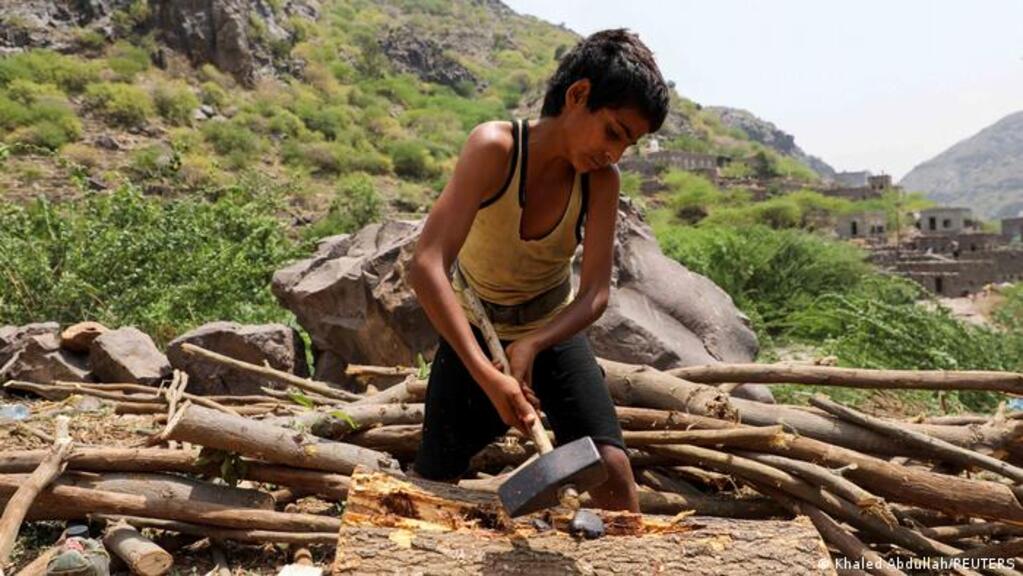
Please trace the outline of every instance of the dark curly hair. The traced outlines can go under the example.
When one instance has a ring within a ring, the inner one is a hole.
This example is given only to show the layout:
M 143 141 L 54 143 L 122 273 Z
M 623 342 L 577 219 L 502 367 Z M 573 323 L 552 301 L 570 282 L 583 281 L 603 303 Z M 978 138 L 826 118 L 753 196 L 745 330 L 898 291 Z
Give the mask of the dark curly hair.
M 652 133 L 660 128 L 667 114 L 669 99 L 669 90 L 659 70 L 652 53 L 637 35 L 625 29 L 613 29 L 597 32 L 584 39 L 562 57 L 558 69 L 549 80 L 541 112 L 541 116 L 558 116 L 564 107 L 566 91 L 574 82 L 584 78 L 589 79 L 591 84 L 587 105 L 590 111 L 606 107 L 615 108 L 630 106 L 640 111 L 650 124 Z

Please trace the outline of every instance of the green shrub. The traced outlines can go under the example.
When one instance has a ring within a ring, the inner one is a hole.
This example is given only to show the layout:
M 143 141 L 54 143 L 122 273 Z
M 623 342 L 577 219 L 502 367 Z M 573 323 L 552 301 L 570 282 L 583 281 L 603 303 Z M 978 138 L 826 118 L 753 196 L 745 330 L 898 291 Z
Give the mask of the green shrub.
M 118 83 L 96 83 L 88 85 L 85 95 L 85 103 L 88 108 L 95 111 L 109 122 L 116 125 L 127 127 L 136 127 L 144 125 L 149 117 L 153 114 L 153 104 L 148 94 L 142 89 L 133 85 Z
M 407 140 L 393 144 L 390 149 L 390 154 L 396 174 L 402 177 L 418 180 L 429 179 L 437 174 L 437 169 L 427 147 L 422 142 Z
M 338 142 L 306 142 L 288 141 L 282 147 L 282 158 L 287 164 L 307 167 L 320 174 L 343 174 L 358 171 L 374 174 L 387 174 L 391 169 L 390 159 L 369 147 L 355 148 Z
M 225 156 L 232 167 L 239 168 L 247 165 L 257 158 L 262 151 L 267 147 L 263 138 L 235 119 L 227 121 L 212 121 L 204 123 L 202 130 L 204 136 L 218 154 Z
M 151 63 L 151 59 L 148 51 L 124 41 L 119 41 L 110 48 L 107 58 L 107 67 L 116 74 L 119 80 L 126 82 L 132 81 L 136 75 L 149 69 Z
M 202 103 L 212 106 L 218 109 L 222 108 L 227 104 L 229 96 L 226 90 L 215 82 L 211 81 L 202 82 L 200 93 Z
M 299 254 L 296 246 L 288 239 L 286 226 L 272 216 L 281 206 L 284 191 L 262 178 L 248 176 L 212 202 L 189 197 L 168 201 L 143 196 L 139 190 L 128 185 L 108 194 L 94 194 L 67 204 L 50 204 L 43 199 L 30 206 L 0 204 L 0 304 L 0 318 L 18 324 L 46 320 L 70 323 L 92 318 L 111 326 L 135 325 L 163 344 L 185 330 L 209 321 L 225 319 L 251 323 L 288 321 L 289 314 L 276 303 L 268 288 L 272 272 Z
M 98 67 L 93 63 L 77 57 L 63 55 L 45 50 L 32 50 L 0 57 L 0 86 L 9 84 L 18 79 L 27 80 L 42 84 L 53 84 L 70 93 L 80 93 L 87 85 L 98 78 Z
M 194 111 L 199 107 L 199 101 L 188 85 L 183 82 L 164 82 L 157 85 L 153 92 L 153 99 L 157 112 L 170 123 L 177 125 L 190 125 Z
M 155 178 L 173 175 L 180 166 L 180 157 L 172 148 L 162 143 L 158 143 L 133 151 L 131 163 L 131 170 L 138 178 Z
M 5 137 L 5 142 L 32 145 L 54 150 L 66 143 L 76 140 L 80 137 L 82 128 L 79 120 L 63 96 L 38 96 L 30 105 L 12 100 L 0 95 L 0 128 L 10 132 Z
M 41 84 L 30 80 L 18 78 L 7 85 L 7 95 L 12 99 L 27 105 L 31 105 L 42 98 L 65 100 L 63 92 L 54 84 Z
M 358 172 L 342 177 L 338 182 L 335 196 L 327 215 L 306 229 L 302 234 L 307 238 L 313 240 L 328 236 L 355 231 L 380 218 L 382 201 L 375 188 L 373 180 L 368 174 Z

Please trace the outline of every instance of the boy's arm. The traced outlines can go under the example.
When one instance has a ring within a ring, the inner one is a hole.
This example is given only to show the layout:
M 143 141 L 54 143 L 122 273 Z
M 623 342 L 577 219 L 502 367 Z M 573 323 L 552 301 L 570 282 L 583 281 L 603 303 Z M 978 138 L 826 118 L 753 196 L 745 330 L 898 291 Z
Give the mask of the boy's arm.
M 599 319 L 607 305 L 609 296 L 620 181 L 617 168 L 613 166 L 590 173 L 590 190 L 586 221 L 586 232 L 584 237 L 579 289 L 573 301 L 546 324 L 512 343 L 507 350 L 512 373 L 523 385 L 530 386 L 532 364 L 536 353 L 570 337 Z
M 407 279 L 434 327 L 452 347 L 476 382 L 483 388 L 506 424 L 528 430 L 534 414 L 516 380 L 504 374 L 489 361 L 479 346 L 448 278 L 448 273 L 467 236 L 479 207 L 484 199 L 498 192 L 506 177 L 513 138 L 505 126 L 498 122 L 489 122 L 476 127 L 470 135 L 460 154 L 451 178 L 430 212 L 419 237 Z

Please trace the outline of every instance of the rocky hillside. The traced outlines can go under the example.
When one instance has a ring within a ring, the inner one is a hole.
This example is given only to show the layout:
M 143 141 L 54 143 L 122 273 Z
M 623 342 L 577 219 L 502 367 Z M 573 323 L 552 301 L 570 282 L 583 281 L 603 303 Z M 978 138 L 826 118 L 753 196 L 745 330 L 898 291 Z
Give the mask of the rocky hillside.
M 1008 217 L 1023 213 L 1023 110 L 1005 117 L 971 137 L 960 142 L 933 158 L 915 167 L 900 182 L 905 188 L 926 192 L 933 199 L 943 204 L 972 207 L 979 215 L 991 218 Z
M 717 116 L 725 127 L 731 129 L 736 129 L 753 141 L 762 144 L 784 156 L 795 159 L 812 170 L 821 177 L 828 180 L 834 180 L 836 176 L 835 169 L 819 158 L 808 154 L 795 144 L 794 136 L 781 130 L 774 124 L 760 118 L 745 110 L 721 106 L 712 106 L 705 109 Z

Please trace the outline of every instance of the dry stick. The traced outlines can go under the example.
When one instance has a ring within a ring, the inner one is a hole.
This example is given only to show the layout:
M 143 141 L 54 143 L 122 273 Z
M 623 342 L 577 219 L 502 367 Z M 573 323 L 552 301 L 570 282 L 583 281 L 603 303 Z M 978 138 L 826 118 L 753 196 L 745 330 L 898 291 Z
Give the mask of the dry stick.
M 179 370 L 174 370 L 173 377 L 171 384 L 162 392 L 168 404 L 167 411 L 167 415 L 168 421 L 172 420 L 176 412 L 177 404 L 184 392 L 184 387 L 187 386 L 187 375 L 183 372 Z
M 30 476 L 16 491 L 7 503 L 0 521 L 0 566 L 6 565 L 9 561 L 23 520 L 37 495 L 63 471 L 65 458 L 73 446 L 68 431 L 68 418 L 64 416 L 57 416 L 57 437 L 49 453 Z
M 800 476 L 812 484 L 818 484 L 834 493 L 838 496 L 850 501 L 862 508 L 867 512 L 873 514 L 890 526 L 898 525 L 898 521 L 883 499 L 876 496 L 831 470 L 814 464 L 781 456 L 741 451 L 735 453 L 758 462 L 779 468 L 793 474 Z
M 104 546 L 124 561 L 134 574 L 145 576 L 160 576 L 169 571 L 173 564 L 173 557 L 162 548 L 141 534 L 133 527 L 126 523 L 120 522 L 107 527 L 103 539 Z
M 958 558 L 1013 558 L 1023 555 L 1023 539 L 1017 539 L 979 547 L 961 553 L 956 556 Z
M 87 388 L 73 384 L 67 385 L 48 385 L 12 380 L 5 383 L 2 387 L 18 390 L 32 392 L 46 399 L 64 399 L 70 394 L 75 393 L 92 396 L 102 399 L 130 403 L 140 402 L 139 403 L 159 401 L 161 397 L 155 394 L 145 395 L 133 395 Z
M 220 542 L 215 539 L 211 538 L 211 554 L 214 560 L 214 567 L 207 574 L 207 576 L 231 576 L 231 572 L 225 552 Z
M 250 529 L 230 529 L 200 524 L 133 516 L 124 516 L 105 514 L 90 514 L 94 518 L 115 521 L 122 520 L 137 527 L 148 527 L 174 531 L 181 533 L 239 542 L 272 543 L 317 544 L 337 544 L 337 532 L 290 532 Z
M 418 369 L 412 367 L 392 366 L 376 366 L 370 365 L 348 364 L 345 369 L 346 376 L 401 376 L 414 375 L 418 374 Z
M 869 429 L 891 436 L 907 445 L 924 449 L 955 463 L 968 466 L 975 466 L 998 473 L 1019 483 L 1023 483 L 1023 469 L 989 456 L 959 447 L 939 439 L 869 416 L 850 408 L 842 406 L 821 395 L 817 395 L 809 400 L 814 405 L 842 419 L 853 422 Z
M 168 426 L 167 438 L 232 452 L 259 459 L 281 463 L 303 468 L 350 474 L 359 463 L 373 469 L 387 468 L 401 474 L 397 461 L 387 454 L 341 442 L 329 441 L 293 430 L 241 417 L 221 415 L 199 406 L 190 406 L 179 411 L 183 415 L 174 426 Z
M 332 406 L 347 405 L 348 403 L 343 401 L 325 397 L 319 394 L 310 392 L 302 392 L 302 395 L 314 404 L 319 405 L 327 405 Z M 302 404 L 294 399 L 295 392 L 291 390 L 278 390 L 267 387 L 260 387 L 263 392 L 273 399 L 282 399 L 297 404 Z
M 375 404 L 402 403 L 415 401 L 411 391 L 411 384 L 417 381 L 416 375 L 410 375 L 403 381 L 374 394 L 368 395 L 350 403 L 349 406 L 357 406 Z
M 132 448 L 85 448 L 76 450 L 68 457 L 68 469 L 98 472 L 171 472 L 219 475 L 219 468 L 217 464 L 200 465 L 197 461 L 199 451 L 172 450 L 153 448 L 148 449 Z M 244 479 L 283 485 L 329 498 L 345 499 L 350 482 L 349 476 L 280 466 L 245 459 L 240 471 Z M 0 451 L 0 473 L 10 474 L 31 472 L 46 456 L 47 450 Z
M 73 486 L 55 485 L 41 492 L 36 500 L 40 509 L 60 512 L 66 516 L 67 510 L 92 511 L 98 513 L 118 514 L 161 518 L 208 524 L 233 528 L 258 528 L 288 531 L 336 531 L 340 526 L 340 521 L 334 518 L 310 514 L 277 512 L 270 510 L 240 508 L 198 501 L 183 501 L 179 499 L 166 499 L 156 500 L 145 496 L 89 489 Z M 20 479 L 0 474 L 0 495 L 13 493 L 20 483 Z
M 752 481 L 760 485 L 772 486 L 817 506 L 832 516 L 880 536 L 886 541 L 894 543 L 919 553 L 949 556 L 961 552 L 957 548 L 927 538 L 915 531 L 899 526 L 890 526 L 872 516 L 865 515 L 858 506 L 816 486 L 810 484 L 782 470 L 734 455 L 694 446 L 673 445 L 669 446 L 649 446 L 649 451 L 665 454 L 690 464 L 705 466 Z
M 673 375 L 693 382 L 710 383 L 742 382 L 747 383 L 790 383 L 861 388 L 946 390 L 982 390 L 1023 394 L 1023 373 L 984 371 L 951 371 L 875 370 L 808 365 L 747 363 L 749 364 L 716 364 L 678 368 L 668 371 Z
M 714 430 L 668 431 L 624 431 L 623 435 L 627 446 L 636 447 L 660 444 L 689 444 L 701 446 L 713 446 L 728 442 L 740 442 L 754 439 L 758 440 L 767 441 L 783 433 L 782 425 L 768 427 L 748 427 Z
M 975 523 L 945 526 L 921 527 L 920 532 L 931 538 L 944 541 L 949 540 L 958 540 L 967 538 L 980 537 L 1023 536 L 1023 526 L 1018 526 L 994 522 L 979 522 Z
M 293 386 L 332 398 L 348 401 L 358 400 L 361 396 L 333 388 L 327 384 L 305 379 L 289 373 L 264 366 L 259 366 L 210 351 L 190 343 L 185 343 L 180 347 L 186 354 L 199 357 L 228 366 L 236 370 Z
M 55 442 L 55 440 L 53 436 L 28 424 L 21 422 L 15 422 L 15 426 L 16 430 L 23 431 L 40 439 L 51 444 Z
M 868 572 L 877 576 L 905 576 L 905 573 L 892 566 L 879 554 L 870 548 L 823 511 L 809 503 L 795 500 L 783 492 L 766 486 L 758 485 L 758 489 L 786 505 L 797 515 L 803 514 L 809 517 L 823 539 L 835 547 L 845 556 L 855 561 L 864 560 L 874 568 Z

